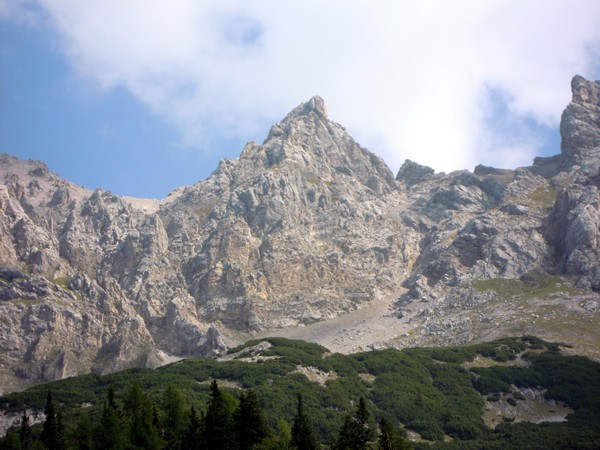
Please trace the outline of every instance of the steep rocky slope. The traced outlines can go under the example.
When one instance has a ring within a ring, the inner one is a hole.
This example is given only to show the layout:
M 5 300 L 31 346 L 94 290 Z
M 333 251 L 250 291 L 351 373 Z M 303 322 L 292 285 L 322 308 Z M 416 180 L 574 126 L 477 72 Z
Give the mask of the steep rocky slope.
M 237 160 L 224 160 L 207 180 L 176 190 L 161 202 L 120 197 L 102 190 L 90 191 L 63 180 L 41 163 L 0 155 L 0 314 L 0 385 L 12 390 L 30 383 L 91 371 L 105 372 L 133 365 L 155 366 L 174 357 L 218 354 L 229 344 L 253 334 L 319 332 L 315 338 L 331 343 L 335 333 L 343 351 L 375 344 L 399 346 L 466 342 L 530 330 L 571 341 L 587 354 L 600 354 L 597 305 L 599 287 L 600 83 L 573 78 L 573 101 L 563 113 L 561 155 L 535 159 L 533 167 L 505 170 L 479 166 L 474 170 L 437 174 L 431 169 L 407 160 L 395 178 L 382 160 L 355 142 L 343 127 L 329 120 L 322 98 L 316 97 L 298 107 L 272 128 L 263 144 L 248 143 Z M 346 317 L 364 317 L 344 332 L 361 334 L 360 345 L 347 345 L 351 340 L 332 324 L 343 324 Z M 571 322 L 584 325 L 575 336 L 550 324 Z M 375 321 L 388 324 L 383 334 L 371 333 Z

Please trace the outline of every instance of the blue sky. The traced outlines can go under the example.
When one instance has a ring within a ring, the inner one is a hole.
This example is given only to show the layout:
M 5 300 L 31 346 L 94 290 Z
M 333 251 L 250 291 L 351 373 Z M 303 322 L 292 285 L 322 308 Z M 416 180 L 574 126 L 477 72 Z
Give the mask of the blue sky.
M 45 161 L 53 171 L 76 183 L 91 188 L 101 187 L 121 195 L 163 198 L 171 189 L 207 178 L 222 157 L 235 158 L 248 140 L 263 141 L 271 125 L 282 119 L 289 110 L 316 94 L 326 100 L 330 118 L 344 125 L 360 143 L 384 158 L 394 173 L 406 158 L 446 171 L 465 168 L 472 170 L 478 162 L 503 168 L 530 164 L 533 157 L 559 153 L 558 126 L 561 112 L 570 99 L 570 78 L 576 74 L 600 80 L 600 4 L 596 1 L 465 1 L 379 2 L 376 9 L 367 1 L 211 1 L 175 0 L 171 2 L 124 0 L 0 0 L 0 152 Z
M 124 88 L 118 86 L 106 91 L 100 91 L 83 80 L 75 79 L 66 61 L 55 44 L 55 39 L 47 29 L 16 25 L 8 22 L 1 28 L 0 49 L 2 59 L 0 78 L 0 152 L 12 154 L 24 159 L 42 160 L 54 171 L 70 181 L 92 189 L 99 187 L 122 195 L 161 198 L 177 187 L 194 183 L 207 177 L 215 168 L 221 158 L 237 156 L 243 142 L 233 140 L 228 143 L 226 135 L 216 143 L 218 150 L 214 152 L 196 151 L 182 146 L 179 131 L 167 121 L 150 111 Z

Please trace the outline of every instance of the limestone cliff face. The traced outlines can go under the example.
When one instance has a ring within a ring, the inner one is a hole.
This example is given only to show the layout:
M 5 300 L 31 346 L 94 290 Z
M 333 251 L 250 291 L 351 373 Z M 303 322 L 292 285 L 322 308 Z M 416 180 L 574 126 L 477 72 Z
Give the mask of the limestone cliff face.
M 472 173 L 465 170 L 442 175 L 408 160 L 395 177 L 381 159 L 355 142 L 345 129 L 328 118 L 323 100 L 317 97 L 299 106 L 271 129 L 263 144 L 249 142 L 236 160 L 223 160 L 208 179 L 173 192 L 161 202 L 120 197 L 101 190 L 89 191 L 60 178 L 40 162 L 22 161 L 5 154 L 0 157 L 0 315 L 5 318 L 0 324 L 0 384 L 12 390 L 33 382 L 93 371 L 105 372 L 133 365 L 154 366 L 173 356 L 208 356 L 225 350 L 222 333 L 289 327 L 327 320 L 387 298 L 396 308 L 417 301 L 461 305 L 464 288 L 477 279 L 517 278 L 539 269 L 575 277 L 582 289 L 600 291 L 598 240 L 600 215 L 598 207 L 600 130 L 598 109 L 599 85 L 577 77 L 573 80 L 573 100 L 563 115 L 561 130 L 563 137 L 562 153 L 552 158 L 537 158 L 533 166 L 509 171 L 480 166 Z
M 273 126 L 264 144 L 248 143 L 237 161 L 223 161 L 214 174 L 204 182 L 186 189 L 173 201 L 161 207 L 161 216 L 176 218 L 167 229 L 172 242 L 187 242 L 186 257 L 182 262 L 181 273 L 203 319 L 238 328 L 267 328 L 292 325 L 330 318 L 353 309 L 358 305 L 398 288 L 408 264 L 402 250 L 407 244 L 400 238 L 402 226 L 399 218 L 385 211 L 399 202 L 392 174 L 381 159 L 361 147 L 338 125 L 328 120 L 321 98 L 314 98 L 290 113 L 281 123 Z M 190 243 L 190 229 L 199 229 Z

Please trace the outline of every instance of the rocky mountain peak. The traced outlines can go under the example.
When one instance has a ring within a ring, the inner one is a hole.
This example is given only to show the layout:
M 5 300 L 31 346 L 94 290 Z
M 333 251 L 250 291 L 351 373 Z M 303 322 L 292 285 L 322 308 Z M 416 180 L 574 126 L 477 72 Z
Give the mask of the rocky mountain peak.
M 597 172 L 600 167 L 600 81 L 589 81 L 578 75 L 573 78 L 571 83 L 572 93 L 572 101 L 563 112 L 560 129 L 562 139 L 561 150 L 563 161 L 563 168 L 567 170 L 575 166 L 587 173 Z
M 239 175 L 235 179 L 246 179 L 250 176 L 258 176 L 257 170 L 270 170 L 275 167 L 281 170 L 287 168 L 311 180 L 319 179 L 329 183 L 342 182 L 344 177 L 351 177 L 353 181 L 367 186 L 377 193 L 384 193 L 394 189 L 394 176 L 381 158 L 359 145 L 352 137 L 345 128 L 329 119 L 324 100 L 320 97 L 316 96 L 294 108 L 281 122 L 272 127 L 263 144 L 249 143 L 240 156 L 240 164 L 235 168 Z
M 600 81 L 589 81 L 579 75 L 575 75 L 571 82 L 572 96 L 572 101 L 576 103 L 588 103 L 593 105 L 600 106 Z
M 290 112 L 284 121 L 288 120 L 295 117 L 303 116 L 307 116 L 313 113 L 322 120 L 328 120 L 328 116 L 326 106 L 324 100 L 319 96 L 314 96 L 306 102 L 301 104 Z

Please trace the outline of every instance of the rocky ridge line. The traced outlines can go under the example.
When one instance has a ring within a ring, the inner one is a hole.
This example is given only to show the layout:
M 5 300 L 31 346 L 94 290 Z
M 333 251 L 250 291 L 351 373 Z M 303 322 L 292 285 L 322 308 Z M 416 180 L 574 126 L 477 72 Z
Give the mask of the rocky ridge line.
M 207 180 L 175 191 L 159 202 L 130 199 L 101 190 L 90 191 L 63 180 L 41 163 L 0 155 L 0 311 L 6 319 L 0 326 L 0 385 L 12 390 L 33 383 L 92 371 L 102 373 L 132 366 L 154 366 L 178 357 L 215 355 L 252 333 L 279 333 L 299 326 L 308 328 L 384 304 L 397 320 L 398 338 L 375 343 L 398 346 L 471 342 L 496 333 L 511 333 L 504 309 L 513 299 L 486 287 L 510 278 L 526 287 L 531 276 L 538 283 L 559 284 L 549 298 L 562 308 L 576 303 L 585 320 L 598 320 L 592 302 L 600 288 L 598 244 L 600 217 L 598 199 L 600 156 L 600 83 L 573 78 L 573 100 L 562 115 L 561 130 L 563 141 L 560 155 L 536 159 L 531 167 L 508 170 L 477 166 L 473 172 L 436 173 L 431 169 L 407 160 L 395 178 L 382 159 L 357 144 L 343 127 L 329 119 L 323 100 L 317 96 L 296 108 L 271 129 L 263 144 L 249 142 L 236 160 L 223 160 Z M 522 300 L 515 308 L 532 308 L 540 294 L 532 300 Z

